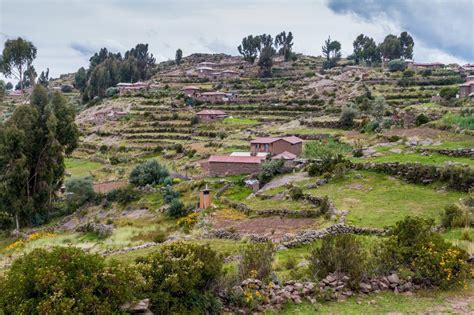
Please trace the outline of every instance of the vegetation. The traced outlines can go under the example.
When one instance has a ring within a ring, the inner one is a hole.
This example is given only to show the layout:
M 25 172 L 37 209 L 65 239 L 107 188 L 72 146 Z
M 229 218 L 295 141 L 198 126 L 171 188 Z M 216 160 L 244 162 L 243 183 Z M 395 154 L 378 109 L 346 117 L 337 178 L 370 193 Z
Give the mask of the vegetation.
M 176 242 L 163 246 L 159 252 L 138 261 L 138 266 L 147 284 L 145 292 L 151 298 L 152 310 L 156 313 L 198 313 L 209 312 L 213 313 L 219 311 L 220 305 L 213 293 L 212 289 L 222 272 L 222 258 L 207 245 L 199 245 L 181 242 Z
M 163 166 L 156 160 L 152 159 L 145 162 L 137 166 L 131 171 L 129 179 L 130 183 L 137 186 L 155 185 L 162 184 L 169 178 L 169 173 L 167 169 Z
M 241 249 L 241 254 L 242 258 L 238 270 L 240 279 L 244 280 L 248 278 L 253 278 L 263 280 L 268 280 L 270 276 L 272 269 L 272 263 L 274 258 L 275 252 L 274 246 L 272 242 L 266 242 L 264 243 L 250 243 Z
M 6 274 L 4 281 L 0 281 L 0 308 L 7 313 L 40 314 L 77 313 L 97 313 L 120 312 L 120 307 L 126 302 L 133 300 L 140 291 L 142 283 L 136 272 L 130 268 L 126 268 L 114 262 L 106 264 L 105 259 L 97 255 L 87 254 L 82 249 L 72 248 L 55 247 L 50 251 L 38 249 L 16 260 Z
M 9 78 L 13 77 L 19 80 L 19 84 L 20 90 L 23 91 L 24 79 L 25 73 L 32 65 L 33 60 L 36 58 L 37 50 L 33 43 L 19 37 L 16 39 L 10 39 L 6 40 L 2 54 L 1 64 L 0 68 L 5 77 Z
M 72 153 L 77 145 L 79 132 L 74 122 L 75 113 L 60 93 L 56 93 L 50 96 L 42 85 L 37 85 L 32 94 L 30 104 L 18 106 L 12 116 L 0 130 L 0 168 L 2 189 L 0 189 L 0 208 L 14 217 L 17 230 L 22 225 L 43 223 L 47 218 L 55 192 L 61 187 L 64 174 L 64 155 Z

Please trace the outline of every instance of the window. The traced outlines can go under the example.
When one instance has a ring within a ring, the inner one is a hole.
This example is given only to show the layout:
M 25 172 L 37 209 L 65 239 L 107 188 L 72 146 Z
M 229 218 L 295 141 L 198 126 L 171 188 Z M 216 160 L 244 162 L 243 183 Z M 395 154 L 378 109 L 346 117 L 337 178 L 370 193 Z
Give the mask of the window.
M 264 151 L 267 152 L 269 151 L 269 144 L 264 144 Z

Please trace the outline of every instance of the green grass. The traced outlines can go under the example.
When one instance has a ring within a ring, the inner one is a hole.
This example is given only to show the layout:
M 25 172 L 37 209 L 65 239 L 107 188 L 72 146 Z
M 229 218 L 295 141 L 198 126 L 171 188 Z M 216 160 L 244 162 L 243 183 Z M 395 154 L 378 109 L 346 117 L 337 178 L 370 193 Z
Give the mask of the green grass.
M 339 154 L 343 155 L 351 151 L 351 147 L 347 144 L 340 142 L 334 140 L 334 139 L 330 138 L 319 141 L 311 141 L 304 144 L 303 154 L 306 158 L 315 159 L 330 155 L 331 154 Z
M 474 115 L 469 115 L 463 116 L 452 113 L 449 113 L 444 116 L 440 120 L 442 124 L 449 126 L 450 125 L 457 125 L 462 128 L 465 129 L 470 130 L 474 130 Z
M 455 313 L 455 309 L 449 303 L 446 299 L 455 298 L 461 301 L 463 295 L 472 294 L 472 283 L 468 289 L 455 289 L 448 291 L 437 291 L 433 290 L 427 291 L 420 291 L 412 296 L 408 296 L 391 292 L 385 292 L 375 295 L 357 297 L 353 297 L 344 302 L 326 302 L 322 304 L 313 305 L 306 302 L 302 304 L 288 304 L 281 310 L 280 314 L 290 315 L 291 314 L 357 314 L 384 314 L 393 312 L 410 313 Z M 369 301 L 375 301 L 375 304 L 369 304 Z
M 66 158 L 65 161 L 66 171 L 72 175 L 73 176 L 85 176 L 93 174 L 91 172 L 97 171 L 103 167 L 103 164 L 100 163 L 82 159 L 72 158 Z
M 245 118 L 228 117 L 223 120 L 223 123 L 233 125 L 254 125 L 258 124 L 258 121 L 253 119 Z
M 351 158 L 352 161 L 357 162 L 368 162 L 385 163 L 389 162 L 412 163 L 419 163 L 425 165 L 434 165 L 443 166 L 447 162 L 456 162 L 466 164 L 474 168 L 474 161 L 472 158 L 462 157 L 453 157 L 436 153 L 432 153 L 428 156 L 424 156 L 418 153 L 403 153 L 399 154 L 390 152 L 383 152 L 384 156 L 365 158 Z
M 246 198 L 252 193 L 252 189 L 246 186 L 233 185 L 233 186 L 226 190 L 223 195 L 224 196 L 232 200 L 233 201 L 240 202 L 244 200 Z
M 409 215 L 418 215 L 429 218 L 433 218 L 438 221 L 445 206 L 457 201 L 465 194 L 452 191 L 444 192 L 436 192 L 434 187 L 410 184 L 395 178 L 381 174 L 360 171 L 349 173 L 346 179 L 331 182 L 319 188 L 308 190 L 311 194 L 319 196 L 327 195 L 339 210 L 349 210 L 348 223 L 360 226 L 377 227 L 383 227 L 391 225 Z M 357 173 L 362 174 L 363 178 L 358 180 L 353 176 Z

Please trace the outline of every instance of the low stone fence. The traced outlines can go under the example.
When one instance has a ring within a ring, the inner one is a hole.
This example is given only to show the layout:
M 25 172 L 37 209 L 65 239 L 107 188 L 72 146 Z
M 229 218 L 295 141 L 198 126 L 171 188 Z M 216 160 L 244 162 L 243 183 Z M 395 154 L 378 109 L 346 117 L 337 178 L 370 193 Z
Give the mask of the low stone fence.
M 318 239 L 320 239 L 328 235 L 353 234 L 376 235 L 384 236 L 387 232 L 386 230 L 373 228 L 359 227 L 347 225 L 343 223 L 337 223 L 327 228 L 319 230 L 309 230 L 303 231 L 299 233 L 294 236 L 286 236 L 281 240 L 281 245 L 287 248 L 297 247 L 305 244 L 309 244 Z
M 260 216 L 279 216 L 283 217 L 302 218 L 311 218 L 318 217 L 319 215 L 319 211 L 317 210 L 300 210 L 278 209 L 266 209 L 264 210 L 258 210 L 254 211 L 254 213 Z
M 318 282 L 303 282 L 291 280 L 283 283 L 273 282 L 266 284 L 259 280 L 255 279 L 247 279 L 222 294 L 223 299 L 226 306 L 224 310 L 241 314 L 251 313 L 251 311 L 264 312 L 265 310 L 278 309 L 287 303 L 301 304 L 304 300 L 314 304 L 319 300 L 336 300 L 343 301 L 352 296 L 359 293 L 368 294 L 375 293 L 379 293 L 383 291 L 392 291 L 396 293 L 403 293 L 410 296 L 416 290 L 423 287 L 405 279 L 400 279 L 397 274 L 391 274 L 387 276 L 374 277 L 366 279 L 355 285 L 351 281 L 350 277 L 341 273 L 332 273 L 325 278 Z M 247 294 L 255 295 L 258 291 L 259 301 L 253 310 L 246 309 L 242 306 L 232 304 L 233 299 L 231 297 Z
M 474 157 L 474 148 L 453 149 L 441 149 L 431 148 L 428 148 L 424 149 L 420 149 L 421 152 L 434 153 L 455 157 Z
M 450 188 L 461 191 L 467 192 L 470 188 L 474 187 L 474 170 L 468 166 L 456 165 L 449 165 L 442 167 L 431 165 L 424 165 L 417 163 L 406 163 L 404 164 L 396 162 L 391 163 L 352 163 L 351 168 L 358 170 L 367 170 L 379 172 L 400 177 L 412 183 L 421 184 L 429 184 L 438 181 L 445 182 Z

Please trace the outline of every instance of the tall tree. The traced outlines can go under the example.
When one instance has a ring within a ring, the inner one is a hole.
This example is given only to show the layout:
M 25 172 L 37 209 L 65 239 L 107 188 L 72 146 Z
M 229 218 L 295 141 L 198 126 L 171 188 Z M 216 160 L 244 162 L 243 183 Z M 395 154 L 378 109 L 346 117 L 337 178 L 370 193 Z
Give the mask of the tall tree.
M 79 133 L 74 121 L 74 111 L 61 93 L 57 92 L 50 97 L 46 88 L 39 84 L 37 84 L 31 96 L 30 104 L 17 107 L 13 114 L 0 129 L 0 210 L 11 214 L 15 219 L 17 229 L 23 224 L 40 223 L 48 213 L 55 193 L 61 186 L 64 174 L 64 155 L 70 154 L 77 146 Z
M 287 35 L 285 31 L 283 31 L 275 37 L 275 45 L 278 50 L 279 47 L 278 54 L 284 56 L 285 61 L 289 60 L 291 56 L 293 43 L 293 35 L 290 31 Z
M 133 57 L 137 60 L 137 69 L 139 73 L 139 80 L 144 80 L 148 79 L 150 75 L 150 71 L 155 64 L 156 60 L 152 54 L 148 50 L 148 44 L 139 43 L 135 47 L 128 51 L 124 54 L 125 59 Z
M 49 68 L 47 68 L 46 72 L 42 71 L 38 79 L 38 83 L 46 87 L 49 85 Z
M 261 52 L 259 58 L 258 64 L 260 68 L 260 77 L 271 77 L 272 73 L 271 71 L 273 64 L 273 57 L 275 52 L 272 46 L 270 45 L 266 45 L 268 46 L 263 47 Z
M 341 44 L 337 41 L 332 41 L 329 36 L 328 38 L 324 43 L 322 47 L 323 56 L 327 59 L 326 60 L 323 64 L 323 68 L 327 69 L 330 68 L 334 67 L 337 63 L 337 62 L 341 57 Z
M 353 50 L 355 61 L 358 65 L 363 61 L 370 66 L 374 63 L 380 61 L 380 52 L 374 40 L 368 37 L 363 34 L 361 34 L 354 40 L 353 44 L 354 50 Z
M 405 59 L 413 59 L 413 53 L 414 41 L 412 37 L 405 31 L 400 34 L 400 41 L 402 52 L 402 57 Z
M 181 49 L 179 49 L 176 51 L 175 58 L 176 64 L 179 65 L 181 64 L 183 53 Z
M 380 51 L 382 56 L 385 61 L 388 61 L 401 58 L 403 51 L 401 43 L 399 38 L 392 34 L 390 34 L 386 36 L 384 40 L 379 46 Z
M 81 94 L 83 92 L 87 85 L 87 75 L 86 71 L 84 67 L 80 67 L 82 68 L 79 68 L 75 75 L 75 77 L 74 86 L 81 91 Z
M 258 36 L 254 37 L 253 35 L 248 35 L 248 36 L 242 39 L 242 43 L 238 47 L 238 49 L 239 53 L 243 56 L 244 60 L 250 63 L 254 63 L 257 57 L 261 47 L 261 38 Z
M 325 39 L 324 46 L 323 44 L 322 49 L 323 57 L 325 57 L 328 62 L 330 60 L 331 46 L 331 42 L 330 35 L 326 41 Z
M 31 65 L 33 61 L 36 57 L 37 51 L 36 47 L 30 42 L 23 39 L 20 37 L 15 40 L 6 40 L 2 54 L 2 65 L 1 69 L 6 77 L 14 77 L 18 79 L 20 83 L 20 90 L 23 91 L 23 79 L 24 71 Z

